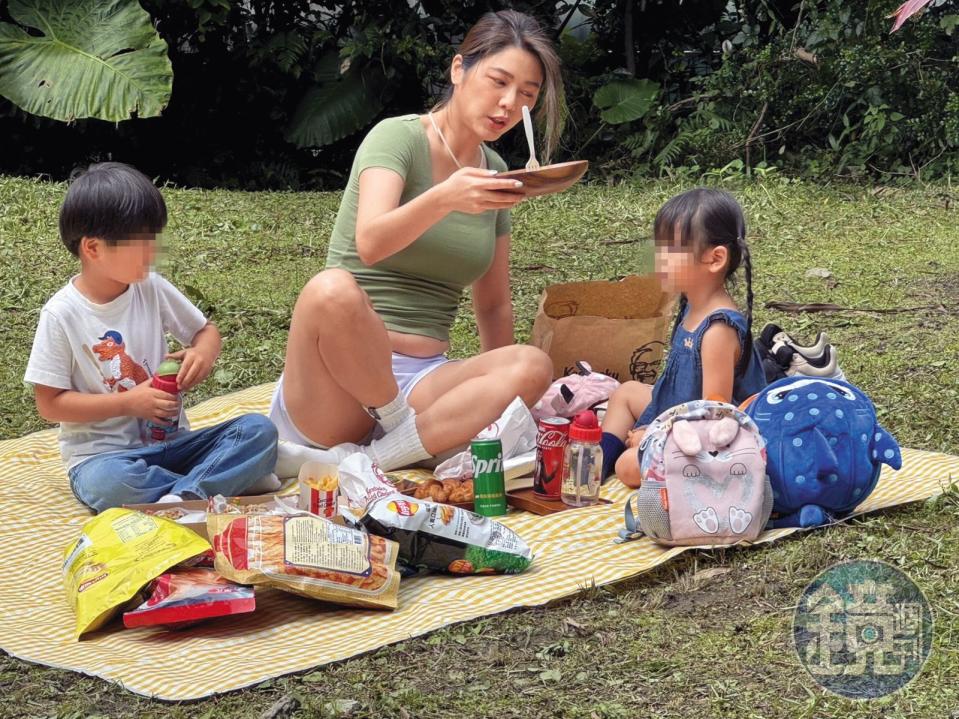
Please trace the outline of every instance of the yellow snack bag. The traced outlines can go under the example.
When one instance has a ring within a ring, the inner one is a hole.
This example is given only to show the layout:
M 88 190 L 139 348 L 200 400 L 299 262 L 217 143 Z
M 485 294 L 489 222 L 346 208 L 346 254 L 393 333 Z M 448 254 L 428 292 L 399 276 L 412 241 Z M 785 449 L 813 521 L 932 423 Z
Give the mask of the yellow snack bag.
M 170 520 L 127 509 L 112 508 L 90 519 L 82 528 L 80 537 L 66 548 L 63 566 L 64 581 L 68 600 L 76 615 L 76 637 L 102 626 L 149 582 L 173 566 L 211 549 L 210 543 L 191 530 Z

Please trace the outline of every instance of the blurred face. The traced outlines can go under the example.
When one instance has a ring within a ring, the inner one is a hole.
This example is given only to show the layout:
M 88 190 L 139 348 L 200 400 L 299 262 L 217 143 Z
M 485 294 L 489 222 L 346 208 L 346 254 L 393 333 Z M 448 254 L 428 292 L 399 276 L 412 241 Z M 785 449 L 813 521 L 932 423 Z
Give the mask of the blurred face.
M 725 279 L 725 269 L 729 251 L 724 247 L 707 247 L 703 252 L 697 252 L 696 247 L 682 247 L 681 229 L 675 228 L 672 243 L 657 242 L 655 253 L 655 273 L 662 283 L 664 290 L 673 293 L 687 293 L 691 290 Z
M 657 245 L 655 255 L 655 273 L 659 279 L 665 291 L 672 293 L 683 293 L 692 284 L 692 277 L 695 260 L 694 252 L 689 248 L 674 247 L 667 245 Z
M 131 284 L 144 280 L 155 260 L 156 252 L 157 235 L 152 233 L 136 233 L 114 245 L 97 238 L 84 238 L 81 243 L 81 252 L 88 261 L 95 264 L 100 273 L 113 281 L 125 284 Z
M 510 47 L 481 60 L 465 72 L 462 65 L 462 56 L 458 55 L 454 58 L 451 74 L 458 116 L 465 120 L 474 134 L 487 142 L 495 141 L 522 120 L 522 105 L 534 108 L 543 84 L 542 68 L 537 58 L 529 52 L 520 48 Z

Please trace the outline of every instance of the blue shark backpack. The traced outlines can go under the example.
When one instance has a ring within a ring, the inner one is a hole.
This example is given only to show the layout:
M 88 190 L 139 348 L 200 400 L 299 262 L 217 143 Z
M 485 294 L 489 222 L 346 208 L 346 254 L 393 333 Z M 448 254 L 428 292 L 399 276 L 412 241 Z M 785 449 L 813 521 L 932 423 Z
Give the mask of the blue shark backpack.
M 769 527 L 813 527 L 847 516 L 875 489 L 882 464 L 901 469 L 901 450 L 894 438 L 878 424 L 874 406 L 867 396 L 852 384 L 839 380 L 802 377 L 787 377 L 770 384 L 751 401 L 744 411 L 755 421 L 766 442 L 768 475 L 773 492 L 773 516 Z

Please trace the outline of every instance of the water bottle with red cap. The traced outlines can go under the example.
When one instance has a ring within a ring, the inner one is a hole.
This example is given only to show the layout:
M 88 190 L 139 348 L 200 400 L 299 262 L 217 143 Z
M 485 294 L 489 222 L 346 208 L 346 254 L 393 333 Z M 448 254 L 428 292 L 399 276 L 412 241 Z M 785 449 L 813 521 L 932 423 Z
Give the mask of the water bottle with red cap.
M 569 443 L 566 448 L 561 495 L 562 501 L 567 505 L 577 507 L 595 504 L 599 502 L 603 453 L 600 444 L 602 430 L 594 412 L 587 410 L 576 415 L 569 430 Z

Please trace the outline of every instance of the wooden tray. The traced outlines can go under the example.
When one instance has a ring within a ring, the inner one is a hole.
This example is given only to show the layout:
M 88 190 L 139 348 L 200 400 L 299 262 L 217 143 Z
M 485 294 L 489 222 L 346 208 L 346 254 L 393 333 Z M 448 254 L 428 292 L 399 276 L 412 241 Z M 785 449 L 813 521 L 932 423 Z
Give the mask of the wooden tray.
M 507 502 L 509 506 L 543 516 L 569 510 L 580 509 L 577 507 L 572 507 L 565 504 L 559 499 L 554 500 L 545 498 L 537 494 L 531 489 L 523 489 L 507 493 Z M 611 504 L 612 501 L 600 498 L 599 504 Z
M 508 506 L 542 516 L 580 508 L 567 505 L 560 500 L 547 499 L 535 493 L 531 487 L 507 492 L 506 497 Z M 417 485 L 414 481 L 397 482 L 399 491 L 403 494 L 412 497 Z M 473 502 L 447 502 L 446 504 L 471 511 L 475 510 Z M 601 499 L 598 504 L 612 504 L 611 500 Z

